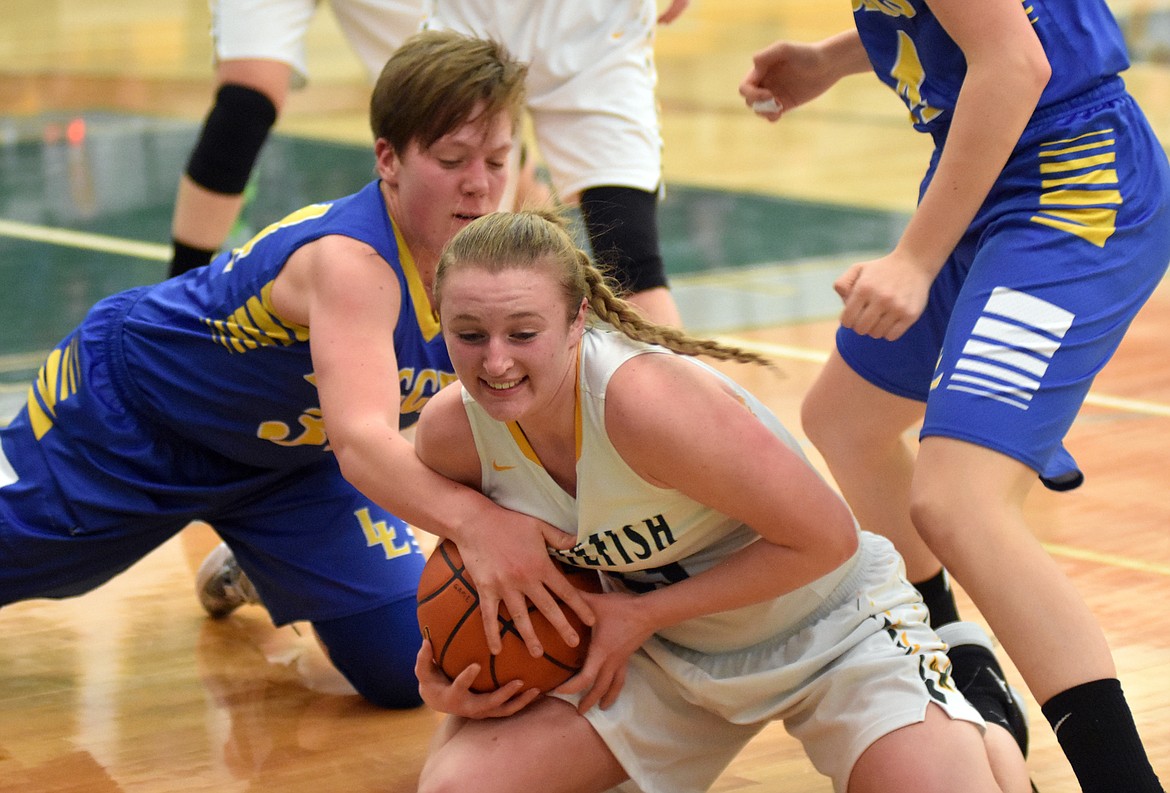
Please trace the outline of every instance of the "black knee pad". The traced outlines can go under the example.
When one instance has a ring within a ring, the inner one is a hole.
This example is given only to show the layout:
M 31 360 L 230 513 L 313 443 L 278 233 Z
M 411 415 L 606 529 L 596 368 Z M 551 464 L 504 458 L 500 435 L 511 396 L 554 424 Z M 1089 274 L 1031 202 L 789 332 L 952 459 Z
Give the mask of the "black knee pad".
M 276 107 L 268 97 L 254 89 L 234 84 L 225 84 L 218 90 L 215 102 L 204 123 L 200 136 L 187 165 L 187 175 L 197 184 L 209 190 L 226 195 L 237 195 L 243 192 L 264 142 L 277 117 Z
M 657 218 L 658 194 L 628 187 L 603 186 L 585 189 L 581 194 L 580 205 L 587 232 L 597 261 L 610 269 L 610 274 L 624 288 L 632 294 L 668 284 L 659 244 Z

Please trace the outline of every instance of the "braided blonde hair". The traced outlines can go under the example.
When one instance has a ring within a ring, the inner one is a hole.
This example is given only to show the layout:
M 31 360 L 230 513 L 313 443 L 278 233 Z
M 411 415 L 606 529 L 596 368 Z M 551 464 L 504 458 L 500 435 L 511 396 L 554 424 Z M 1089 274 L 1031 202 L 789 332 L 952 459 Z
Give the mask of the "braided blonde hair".
M 574 317 L 584 297 L 596 319 L 608 324 L 632 339 L 661 346 L 680 354 L 774 366 L 771 360 L 757 353 L 709 339 L 693 337 L 675 328 L 650 322 L 628 301 L 618 296 L 618 288 L 576 244 L 566 229 L 566 218 L 552 211 L 532 210 L 521 212 L 496 212 L 477 219 L 456 234 L 444 249 L 438 264 L 433 291 L 437 309 L 441 310 L 443 282 L 450 272 L 463 266 L 474 266 L 493 273 L 509 269 L 532 269 L 540 267 L 554 272 L 564 294 L 569 322 Z

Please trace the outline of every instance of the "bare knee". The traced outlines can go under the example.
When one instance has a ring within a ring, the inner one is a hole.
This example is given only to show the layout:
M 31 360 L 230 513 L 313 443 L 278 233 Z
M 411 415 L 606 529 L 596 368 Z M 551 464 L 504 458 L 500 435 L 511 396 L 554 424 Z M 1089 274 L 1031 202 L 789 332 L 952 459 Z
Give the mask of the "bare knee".
M 800 419 L 803 432 L 822 455 L 829 459 L 847 456 L 849 448 L 865 444 L 871 429 L 858 420 L 857 410 L 846 402 L 830 387 L 822 386 L 818 382 L 806 395 L 801 404 Z
M 418 793 L 470 793 L 473 787 L 478 791 L 483 787 L 473 783 L 475 776 L 466 768 L 453 767 L 452 763 L 434 762 L 439 758 L 433 757 L 428 760 L 420 776 L 417 789 Z
M 918 533 L 935 554 L 943 558 L 956 541 L 963 510 L 958 508 L 958 500 L 954 498 L 956 485 L 943 478 L 918 468 L 915 473 L 910 495 L 910 517 Z M 970 515 L 965 519 L 970 522 Z
M 945 563 L 965 547 L 970 551 L 975 543 L 982 544 L 1027 528 L 1022 518 L 1024 500 L 1035 479 L 1035 473 L 1024 465 L 1006 456 L 974 444 L 948 438 L 928 437 L 922 441 L 915 467 L 910 496 L 911 518 L 920 536 Z
M 879 460 L 904 447 L 903 432 L 921 418 L 923 407 L 921 403 L 885 392 L 860 377 L 834 352 L 801 403 L 801 423 L 803 431 L 826 460 L 848 465 L 853 460 Z

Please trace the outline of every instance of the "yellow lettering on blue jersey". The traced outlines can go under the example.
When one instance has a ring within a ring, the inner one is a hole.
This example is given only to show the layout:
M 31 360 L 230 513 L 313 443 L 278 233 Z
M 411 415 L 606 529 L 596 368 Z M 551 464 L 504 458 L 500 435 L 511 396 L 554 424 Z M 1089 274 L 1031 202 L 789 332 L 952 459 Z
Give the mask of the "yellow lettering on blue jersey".
M 298 435 L 292 438 L 292 429 L 287 423 L 280 421 L 266 421 L 261 423 L 257 430 L 257 437 L 285 447 L 315 445 L 328 449 L 328 443 L 322 411 L 319 407 L 305 409 L 297 420 L 303 431 Z
M 432 369 L 425 369 L 417 372 L 412 368 L 404 368 L 399 370 L 399 377 L 403 396 L 401 401 L 400 412 L 405 415 L 419 412 L 429 399 L 443 387 L 456 380 L 455 374 Z
M 381 546 L 388 560 L 403 556 L 411 553 L 412 545 L 410 536 L 399 538 L 397 527 L 391 527 L 384 521 L 373 521 L 367 508 L 362 508 L 354 513 L 367 540 L 368 547 Z
M 881 12 L 889 16 L 910 18 L 916 16 L 916 11 L 908 0 L 853 0 L 852 6 L 854 12 L 861 10 Z
M 928 123 L 939 115 L 941 111 L 931 107 L 922 99 L 921 90 L 926 78 L 925 72 L 913 40 L 903 31 L 897 31 L 899 42 L 897 60 L 889 74 L 897 80 L 896 91 L 904 100 L 915 123 Z

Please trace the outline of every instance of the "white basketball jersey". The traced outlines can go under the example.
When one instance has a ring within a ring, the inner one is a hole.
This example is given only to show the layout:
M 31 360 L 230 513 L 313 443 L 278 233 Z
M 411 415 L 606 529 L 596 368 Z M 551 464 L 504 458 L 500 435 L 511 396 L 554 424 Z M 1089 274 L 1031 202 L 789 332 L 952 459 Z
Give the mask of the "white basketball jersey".
M 641 591 L 673 583 L 704 570 L 760 537 L 751 528 L 674 490 L 653 485 L 635 473 L 612 446 L 605 424 L 605 391 L 611 376 L 621 365 L 638 354 L 675 354 L 661 347 L 636 342 L 611 328 L 589 328 L 582 337 L 578 375 L 579 425 L 580 432 L 576 499 L 564 491 L 547 473 L 517 424 L 494 421 L 464 390 L 463 396 L 481 463 L 482 491 L 502 506 L 537 517 L 579 538 L 573 550 L 558 552 L 562 561 L 604 571 L 610 587 Z M 733 611 L 690 620 L 663 631 L 660 635 L 695 650 L 714 651 L 748 646 L 802 621 L 820 605 L 853 565 L 847 564 L 825 577 L 775 600 Z M 728 384 L 759 419 L 803 459 L 797 443 L 767 408 L 726 376 L 699 361 L 683 357 Z

